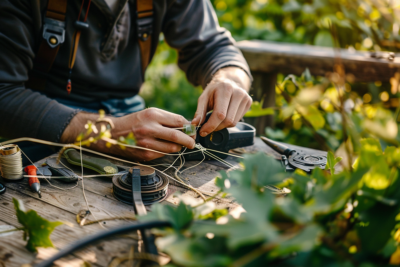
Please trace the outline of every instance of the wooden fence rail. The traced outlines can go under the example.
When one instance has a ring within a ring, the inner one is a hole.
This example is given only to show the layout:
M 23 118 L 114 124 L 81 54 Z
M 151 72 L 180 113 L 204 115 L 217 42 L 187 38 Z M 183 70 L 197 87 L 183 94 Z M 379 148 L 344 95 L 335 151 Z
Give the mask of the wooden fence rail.
M 253 40 L 254 41 L 241 41 L 237 43 L 248 63 L 252 72 L 254 80 L 252 89 L 250 93 L 256 101 L 264 100 L 264 107 L 268 107 L 275 106 L 275 90 L 276 78 L 278 73 L 300 75 L 308 68 L 313 76 L 324 76 L 328 72 L 332 72 L 335 63 L 342 63 L 347 74 L 352 74 L 355 82 L 361 82 L 390 81 L 394 74 L 400 70 L 400 54 L 396 54 L 388 52 L 376 52 L 354 51 L 342 49 L 336 49 L 306 45 L 273 42 Z M 258 135 L 264 134 L 266 126 L 271 126 L 274 124 L 272 115 L 258 118 L 252 122 L 256 127 Z

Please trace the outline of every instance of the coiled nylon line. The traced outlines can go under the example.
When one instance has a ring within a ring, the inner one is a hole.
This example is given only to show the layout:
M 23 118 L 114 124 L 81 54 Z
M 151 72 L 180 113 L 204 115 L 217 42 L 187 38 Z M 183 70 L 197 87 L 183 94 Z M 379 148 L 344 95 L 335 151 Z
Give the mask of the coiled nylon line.
M 0 146 L 0 168 L 1 176 L 6 179 L 11 180 L 18 180 L 22 178 L 23 177 L 23 173 L 22 156 L 20 148 L 16 145 L 7 145 L 5 146 Z

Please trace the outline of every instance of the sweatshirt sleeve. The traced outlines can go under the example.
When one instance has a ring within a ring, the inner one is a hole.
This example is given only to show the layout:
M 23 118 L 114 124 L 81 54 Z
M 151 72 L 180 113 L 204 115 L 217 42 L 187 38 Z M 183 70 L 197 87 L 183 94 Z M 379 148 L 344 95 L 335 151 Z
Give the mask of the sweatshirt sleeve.
M 39 3 L 39 1 L 23 1 L 5 0 L 0 2 L 0 119 L 0 136 L 7 138 L 30 137 L 42 139 L 57 142 L 59 141 L 64 130 L 77 111 L 61 104 L 39 93 L 26 88 L 24 84 L 28 79 L 28 73 L 31 68 L 32 70 L 35 47 L 37 47 L 37 37 L 40 21 L 32 19 L 35 18 L 40 18 L 40 8 L 37 6 L 31 6 L 31 3 Z
M 163 23 L 163 32 L 167 43 L 179 52 L 178 64 L 181 69 L 186 72 L 188 80 L 195 85 L 202 85 L 204 89 L 216 71 L 222 68 L 230 66 L 235 66 L 244 70 L 252 80 L 248 64 L 239 49 L 235 47 L 235 43 L 229 31 L 219 26 L 217 18 L 212 6 L 209 0 L 175 0 L 169 7 Z

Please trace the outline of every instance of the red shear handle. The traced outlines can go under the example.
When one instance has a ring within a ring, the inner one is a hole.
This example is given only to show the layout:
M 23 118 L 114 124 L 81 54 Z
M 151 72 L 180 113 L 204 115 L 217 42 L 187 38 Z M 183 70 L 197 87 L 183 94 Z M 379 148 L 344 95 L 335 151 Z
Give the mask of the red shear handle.
M 28 182 L 30 187 L 35 183 L 39 183 L 39 181 L 37 177 L 36 178 L 37 174 L 36 170 L 37 170 L 36 166 L 32 165 L 29 166 L 25 167 L 24 171 L 29 175 L 36 176 L 34 177 L 30 177 L 28 178 Z

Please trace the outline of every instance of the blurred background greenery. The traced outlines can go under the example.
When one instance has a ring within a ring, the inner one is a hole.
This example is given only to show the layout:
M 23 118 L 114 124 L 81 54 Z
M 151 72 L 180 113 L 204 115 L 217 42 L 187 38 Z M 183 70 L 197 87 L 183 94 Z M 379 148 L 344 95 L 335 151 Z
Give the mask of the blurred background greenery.
M 280 42 L 308 44 L 329 47 L 339 47 L 352 50 L 377 51 L 396 51 L 400 49 L 399 36 L 399 12 L 400 0 L 212 0 L 221 26 L 230 30 L 235 40 L 264 40 Z M 181 114 L 189 119 L 193 118 L 197 103 L 197 99 L 203 89 L 199 87 L 195 88 L 186 80 L 185 75 L 176 65 L 177 53 L 161 40 L 155 56 L 146 74 L 146 82 L 142 89 L 141 94 L 149 107 L 157 107 Z M 399 87 L 377 81 L 373 83 L 347 84 L 345 89 L 349 92 L 355 91 L 364 104 L 379 105 L 393 109 L 398 108 Z M 276 112 L 276 125 L 274 129 L 266 128 L 266 134 L 270 137 L 290 143 L 306 143 L 311 147 L 319 147 L 312 130 L 304 126 L 298 118 L 288 120 L 283 118 Z M 323 111 L 324 120 L 328 122 L 318 132 L 325 140 L 331 149 L 336 149 L 340 142 L 340 136 L 337 132 L 340 127 L 340 116 L 333 112 L 329 112 L 329 105 L 325 102 L 319 104 L 318 109 Z M 301 89 L 289 82 L 284 85 L 285 92 L 293 96 Z M 281 92 L 277 90 L 276 106 L 280 110 L 285 104 L 279 96 Z M 282 83 L 285 77 L 281 74 L 278 78 L 278 83 Z M 319 77 L 313 77 L 313 81 L 318 81 Z

